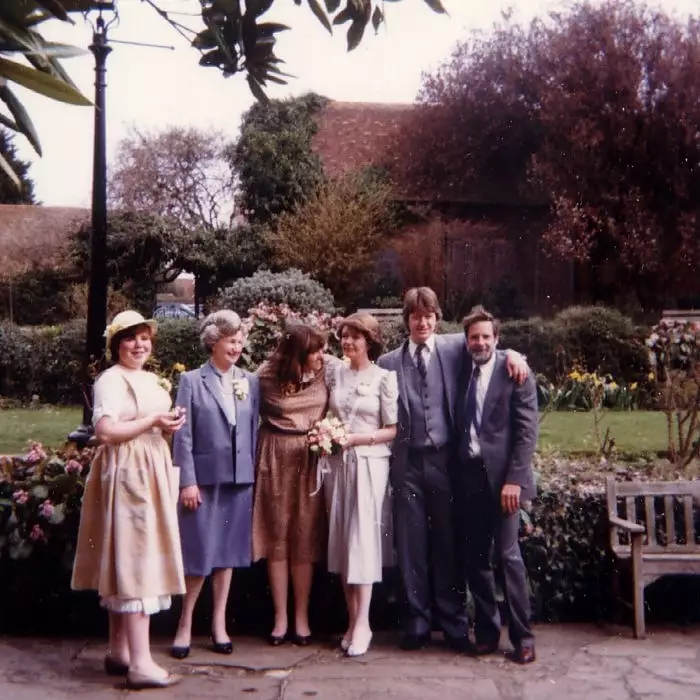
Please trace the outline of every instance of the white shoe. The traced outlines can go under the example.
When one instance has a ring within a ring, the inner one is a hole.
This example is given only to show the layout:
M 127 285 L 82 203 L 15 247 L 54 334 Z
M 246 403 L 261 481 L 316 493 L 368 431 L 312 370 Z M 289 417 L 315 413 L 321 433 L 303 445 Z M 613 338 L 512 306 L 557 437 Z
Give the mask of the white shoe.
M 353 634 L 353 638 L 346 652 L 347 656 L 352 657 L 362 656 L 368 652 L 372 637 L 372 631 L 368 629 L 367 631 L 357 632 L 357 631 Z
M 347 652 L 351 644 L 351 639 L 348 638 L 344 636 L 341 640 L 340 643 L 340 647 L 342 651 Z

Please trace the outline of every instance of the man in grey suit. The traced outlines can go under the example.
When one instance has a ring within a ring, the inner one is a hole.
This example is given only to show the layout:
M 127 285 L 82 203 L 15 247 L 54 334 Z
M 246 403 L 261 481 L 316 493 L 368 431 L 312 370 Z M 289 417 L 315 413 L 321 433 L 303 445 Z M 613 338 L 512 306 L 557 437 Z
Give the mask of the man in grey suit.
M 532 465 L 538 431 L 538 413 L 535 380 L 532 373 L 521 386 L 509 380 L 504 355 L 496 351 L 499 329 L 499 322 L 482 307 L 475 307 L 463 321 L 468 357 L 461 382 L 462 394 L 456 410 L 459 433 L 459 461 L 454 474 L 456 505 L 461 517 L 460 533 L 465 555 L 467 581 L 475 601 L 475 653 L 480 654 L 494 653 L 498 648 L 501 624 L 496 596 L 492 554 L 495 553 L 508 615 L 509 638 L 514 648 L 509 657 L 520 664 L 535 661 L 534 637 L 529 622 L 530 612 L 526 573 L 518 542 L 520 502 L 536 496 Z
M 454 457 L 456 444 L 455 411 L 465 347 L 463 334 L 435 335 L 441 312 L 436 294 L 428 287 L 409 289 L 404 300 L 403 317 L 410 337 L 401 347 L 380 357 L 377 364 L 397 373 L 399 389 L 398 433 L 393 445 L 390 476 L 394 494 L 394 527 L 398 565 L 405 591 L 407 608 L 401 648 L 411 650 L 423 647 L 430 640 L 433 607 L 448 644 L 463 651 L 469 643 L 464 580 L 457 562 L 453 498 L 450 463 Z M 511 364 L 527 375 L 527 366 L 516 353 Z

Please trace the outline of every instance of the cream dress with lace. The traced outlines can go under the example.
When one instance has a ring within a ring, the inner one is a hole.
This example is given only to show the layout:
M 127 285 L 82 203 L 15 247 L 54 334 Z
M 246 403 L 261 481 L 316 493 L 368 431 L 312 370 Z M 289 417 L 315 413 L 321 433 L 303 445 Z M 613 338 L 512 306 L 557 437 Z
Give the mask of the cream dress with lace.
M 388 491 L 390 443 L 351 447 L 340 455 L 329 458 L 331 469 L 324 482 L 329 515 L 328 567 L 330 572 L 340 574 L 346 584 L 370 584 L 382 580 L 382 567 L 391 565 L 393 556 L 390 500 Z M 330 393 L 330 411 L 345 422 L 352 433 L 371 433 L 383 427 L 396 424 L 398 395 L 396 374 L 374 365 L 357 373 L 344 364 L 338 363 L 328 368 L 326 379 Z

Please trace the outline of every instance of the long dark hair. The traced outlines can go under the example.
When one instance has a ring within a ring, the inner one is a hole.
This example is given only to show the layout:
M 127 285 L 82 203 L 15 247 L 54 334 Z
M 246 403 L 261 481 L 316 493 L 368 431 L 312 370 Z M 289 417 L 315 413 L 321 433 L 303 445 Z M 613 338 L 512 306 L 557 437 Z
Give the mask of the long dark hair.
M 280 385 L 299 383 L 303 373 L 303 369 L 310 355 L 324 348 L 328 340 L 324 333 L 310 326 L 300 323 L 290 324 L 285 330 L 284 334 L 270 360 L 271 365 L 275 376 Z

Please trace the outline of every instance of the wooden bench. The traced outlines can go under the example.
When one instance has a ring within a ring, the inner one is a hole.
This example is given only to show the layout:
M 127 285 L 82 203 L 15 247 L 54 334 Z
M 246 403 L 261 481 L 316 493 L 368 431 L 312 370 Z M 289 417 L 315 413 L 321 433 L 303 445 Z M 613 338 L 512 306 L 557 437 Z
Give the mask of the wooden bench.
M 645 635 L 644 588 L 663 575 L 676 574 L 700 574 L 700 546 L 696 538 L 694 503 L 698 501 L 700 494 L 700 482 L 687 481 L 665 482 L 618 482 L 612 477 L 607 477 L 607 503 L 610 528 L 610 543 L 612 551 L 617 557 L 630 560 L 633 582 L 634 636 L 642 639 Z

